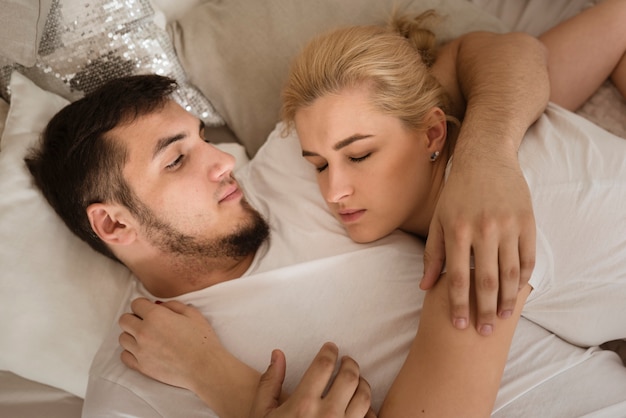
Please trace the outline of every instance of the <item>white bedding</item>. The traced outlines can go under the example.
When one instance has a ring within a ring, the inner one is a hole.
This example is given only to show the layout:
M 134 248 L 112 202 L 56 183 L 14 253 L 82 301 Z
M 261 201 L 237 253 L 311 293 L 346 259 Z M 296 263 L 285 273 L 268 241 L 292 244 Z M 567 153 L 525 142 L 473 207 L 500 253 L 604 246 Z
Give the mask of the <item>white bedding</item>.
M 296 136 L 281 137 L 279 125 L 252 161 L 237 174 L 256 207 L 260 207 L 269 220 L 275 239 L 267 256 L 251 275 L 175 298 L 200 309 L 210 321 L 223 344 L 238 358 L 261 372 L 268 363 L 267 354 L 277 346 L 286 353 L 288 365 L 284 388 L 291 392 L 320 345 L 327 340 L 337 342 L 341 355 L 350 355 L 358 360 L 362 371 L 372 386 L 372 402 L 375 409 L 379 407 L 413 340 L 425 294 L 418 289 L 417 272 L 422 271 L 422 243 L 399 232 L 368 245 L 351 242 L 328 212 L 316 186 L 314 171 L 300 156 L 300 147 Z M 596 415 L 613 413 L 615 408 L 626 414 L 626 369 L 615 354 L 595 347 L 584 349 L 563 341 L 525 317 L 517 329 L 494 409 L 494 415 L 512 417 L 537 416 L 538 411 L 547 416 L 578 416 L 591 412 Z M 99 416 L 102 407 L 147 418 L 175 415 L 180 405 L 185 405 L 188 417 L 205 416 L 205 409 L 197 398 L 186 391 L 166 387 L 126 368 L 119 360 L 118 328 L 114 328 L 109 334 L 91 369 L 89 416 Z M 561 158 L 566 166 L 588 150 L 589 139 L 614 145 L 616 138 L 594 126 L 583 129 L 576 115 L 551 106 L 539 123 L 534 126 L 520 152 L 520 159 L 526 160 L 528 181 L 539 182 L 532 174 L 535 169 L 549 185 L 561 184 L 562 178 L 549 175 Z M 538 246 L 538 261 L 534 275 L 542 277 L 550 265 L 558 278 L 562 275 L 564 263 L 551 264 L 549 247 Z M 549 273 L 530 298 L 523 315 L 537 314 L 537 300 L 554 279 Z M 539 406 L 536 398 L 544 398 L 544 388 L 550 385 L 554 402 Z M 130 300 L 140 296 L 155 300 L 141 285 L 131 290 Z M 564 156 L 562 144 L 575 133 L 580 136 Z M 566 373 L 572 381 L 558 389 L 552 382 Z M 625 153 L 626 143 L 619 142 L 614 150 Z M 266 263 L 281 259 L 283 267 Z M 290 254 L 289 265 L 284 260 L 279 254 Z M 116 399 L 115 407 L 105 404 L 109 399 Z M 532 158 L 540 148 L 543 158 Z M 571 290 L 577 290 L 560 285 L 558 290 Z M 620 303 L 611 300 L 612 306 L 621 307 Z M 592 370 L 603 370 L 603 374 L 594 374 Z M 595 396 L 585 397 L 591 390 Z
M 612 353 L 593 349 L 589 351 L 568 348 L 564 353 L 570 353 L 564 357 L 554 357 L 554 364 L 569 363 L 569 367 L 559 375 L 532 376 L 526 375 L 522 364 L 511 368 L 505 376 L 503 383 L 514 390 L 510 393 L 520 393 L 515 385 L 525 385 L 538 389 L 517 398 L 501 394 L 499 403 L 501 410 L 495 414 L 502 417 L 521 416 L 530 416 L 537 411 L 533 408 L 540 401 L 545 416 L 554 416 L 570 408 L 574 411 L 582 411 L 585 405 L 590 406 L 590 401 L 586 399 L 573 399 L 566 405 L 551 404 L 553 394 L 570 389 L 573 382 L 581 381 L 618 400 L 625 389 L 611 382 L 621 382 L 623 378 L 618 359 Z M 7 371 L 0 371 L 0 416 L 39 417 L 68 417 L 79 416 L 82 401 L 80 397 L 63 390 L 25 379 Z M 502 0 L 470 0 L 491 13 L 504 18 L 515 30 L 537 31 L 539 27 L 543 29 L 593 2 L 588 0 L 545 2 L 541 0 L 521 0 L 517 2 L 506 2 Z M 611 84 L 606 83 L 577 113 L 619 136 L 626 138 L 626 103 Z M 197 0 L 186 0 L 181 3 L 171 3 L 166 0 L 153 0 L 165 13 L 165 19 L 177 17 L 182 13 L 182 9 L 189 8 Z M 612 417 L 622 415 L 626 407 L 618 402 L 613 408 L 594 415 Z M 537 332 L 537 339 L 548 345 L 562 345 L 551 336 Z M 3 128 L 8 105 L 0 100 L 0 128 Z M 232 151 L 239 154 L 239 161 L 246 161 L 245 152 L 238 146 L 225 145 Z M 522 360 L 531 361 L 533 356 L 519 353 Z M 549 5 L 549 13 L 536 14 Z M 523 319 L 519 328 L 529 327 Z M 538 350 L 543 346 L 538 344 Z

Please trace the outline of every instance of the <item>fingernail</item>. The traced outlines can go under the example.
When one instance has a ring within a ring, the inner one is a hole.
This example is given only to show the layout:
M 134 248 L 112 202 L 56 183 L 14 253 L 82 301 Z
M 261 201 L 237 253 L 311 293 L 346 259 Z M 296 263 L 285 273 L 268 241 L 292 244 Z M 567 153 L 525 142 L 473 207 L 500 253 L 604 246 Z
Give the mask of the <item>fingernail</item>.
M 154 303 L 158 305 L 162 304 L 163 302 L 159 300 L 156 300 Z
M 456 328 L 461 329 L 465 329 L 467 326 L 467 320 L 464 318 L 456 318 L 453 323 Z
M 488 336 L 492 334 L 493 329 L 492 325 L 488 324 L 487 324 L 480 326 L 480 334 L 484 336 Z
M 506 319 L 512 316 L 512 311 L 510 310 L 505 310 L 500 313 L 500 318 L 505 319 Z

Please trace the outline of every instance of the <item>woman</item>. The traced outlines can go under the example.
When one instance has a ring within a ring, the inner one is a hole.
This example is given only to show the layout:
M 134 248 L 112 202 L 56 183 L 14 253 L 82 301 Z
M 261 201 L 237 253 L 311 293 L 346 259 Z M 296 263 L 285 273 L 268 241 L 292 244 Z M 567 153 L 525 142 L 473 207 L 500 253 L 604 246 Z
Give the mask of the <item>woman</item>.
M 357 242 L 369 242 L 382 238 L 397 228 L 424 238 L 429 234 L 431 220 L 454 154 L 456 129 L 463 115 L 458 110 L 462 99 L 454 88 L 444 88 L 436 64 L 432 65 L 435 41 L 432 33 L 422 28 L 424 14 L 416 19 L 395 19 L 389 29 L 378 27 L 357 27 L 340 30 L 313 40 L 294 61 L 284 93 L 283 117 L 289 126 L 295 126 L 302 146 L 302 155 L 316 168 L 319 187 L 332 213 L 345 227 L 350 237 Z M 558 186 L 572 189 L 557 198 L 580 205 L 570 213 L 549 213 L 566 209 L 552 202 L 550 207 L 538 202 L 535 209 L 542 249 L 537 251 L 537 263 L 554 263 L 549 272 L 538 271 L 518 294 L 516 306 L 496 319 L 493 329 L 459 332 L 449 326 L 447 313 L 450 300 L 444 286 L 449 280 L 445 274 L 426 297 L 418 331 L 410 353 L 381 410 L 380 416 L 400 416 L 407 411 L 421 411 L 424 416 L 489 416 L 495 398 L 516 323 L 521 313 L 570 342 L 589 346 L 626 335 L 623 325 L 626 313 L 615 294 L 626 296 L 626 261 L 615 263 L 585 246 L 593 241 L 568 244 L 566 224 L 556 231 L 556 217 L 567 215 L 576 226 L 586 221 L 600 222 L 584 213 L 588 208 L 581 200 L 589 197 L 578 189 L 589 183 L 604 191 L 605 172 L 591 172 L 575 177 L 564 168 L 528 164 L 524 171 L 544 170 L 554 181 L 531 181 L 529 185 L 535 201 L 548 196 L 544 190 Z M 552 101 L 573 111 L 609 76 L 626 96 L 626 31 L 614 33 L 616 42 L 598 43 L 599 25 L 625 15 L 626 3 L 609 0 L 541 37 L 551 51 L 549 66 L 553 84 Z M 564 315 L 560 323 L 548 309 L 577 311 L 561 299 L 558 295 L 594 299 L 596 304 L 580 302 L 580 315 L 605 309 L 618 317 L 617 323 L 564 323 L 578 314 Z M 617 208 L 604 213 L 603 226 L 594 225 L 587 230 L 619 228 L 619 234 L 606 234 L 600 240 L 606 253 L 621 252 L 626 244 L 623 211 Z M 613 161 L 614 176 L 611 193 L 621 196 L 615 202 L 626 202 L 626 171 L 621 167 L 626 154 L 615 157 L 607 154 L 597 161 Z M 612 264 L 612 269 L 584 271 L 595 255 L 598 262 Z M 596 144 L 578 144 L 572 137 L 572 154 L 592 150 Z M 575 269 L 568 265 L 576 253 L 586 256 Z M 480 283 L 474 283 L 472 307 L 480 296 Z M 536 293 L 527 311 L 522 311 L 531 291 Z M 580 49 L 591 42 L 607 48 Z M 564 35 L 581 37 L 566 43 Z M 597 57 L 588 57 L 588 52 L 597 52 Z M 575 82 L 577 88 L 565 88 Z M 513 316 L 513 321 L 501 320 Z
M 289 85 L 285 94 L 285 120 L 294 123 L 301 139 L 304 156 L 318 169 L 320 186 L 332 212 L 343 222 L 350 236 L 357 241 L 366 242 L 378 239 L 399 228 L 420 236 L 429 234 L 431 219 L 454 147 L 456 125 L 461 118 L 464 102 L 457 87 L 436 71 L 453 44 L 439 51 L 439 58 L 430 69 L 422 63 L 421 81 L 412 80 L 408 87 L 400 88 L 400 97 L 405 99 L 409 90 L 419 91 L 417 97 L 428 101 L 419 105 L 421 113 L 412 109 L 406 113 L 414 119 L 410 122 L 389 111 L 399 99 L 391 99 L 388 104 L 371 101 L 371 93 L 379 86 L 368 77 L 360 76 L 321 91 L 302 103 L 292 100 Z M 480 330 L 492 335 L 488 339 L 470 327 L 461 332 L 452 327 L 448 319 L 449 296 L 446 287 L 450 279 L 447 273 L 427 296 L 418 333 L 408 358 L 380 411 L 381 415 L 397 416 L 412 411 L 434 416 L 487 416 L 491 411 L 515 326 L 531 290 L 528 284 L 519 293 L 514 308 L 503 311 L 492 329 Z M 570 108 L 582 102 L 611 72 L 618 86 L 624 87 L 624 43 L 607 43 L 616 50 L 609 54 L 603 53 L 596 70 L 584 77 L 564 71 L 570 69 L 564 59 L 551 60 L 551 72 L 563 71 L 566 80 L 582 80 L 590 84 L 578 83 L 579 89 L 553 88 L 552 100 Z M 379 36 L 402 44 L 406 51 L 397 55 L 418 57 L 408 68 L 415 74 L 420 62 L 415 46 L 410 47 L 404 38 L 381 28 L 357 28 L 328 35 L 323 47 L 314 42 L 309 50 L 326 49 L 339 38 L 351 46 L 373 41 L 361 54 L 373 51 Z M 580 17 L 586 19 L 585 26 L 608 12 L 616 18 L 613 7 L 622 7 L 618 1 L 608 1 Z M 551 50 L 569 47 L 561 39 L 563 31 L 548 32 L 542 39 Z M 408 20 L 400 20 L 395 27 L 405 33 L 425 34 L 431 47 L 435 41 Z M 583 344 L 598 343 L 624 335 L 610 336 L 601 334 L 584 338 Z M 580 32 L 578 19 L 564 25 L 570 38 Z M 328 55 L 329 69 L 336 68 L 341 56 Z M 562 335 L 573 340 L 578 336 L 569 327 Z M 304 64 L 302 77 L 308 77 L 313 66 Z M 550 293 L 546 293 L 533 302 L 540 307 Z M 366 59 L 366 63 L 378 66 L 382 59 Z M 581 56 L 573 41 L 573 60 Z M 378 207 L 379 202 L 392 202 L 388 207 Z M 480 289 L 473 290 L 475 300 L 480 297 Z M 530 282 L 538 289 L 541 281 Z M 384 87 L 379 89 L 383 96 L 388 89 Z M 414 99 L 409 99 L 410 104 L 420 103 Z M 386 44 L 381 52 L 390 51 Z M 337 77 L 343 77 L 343 67 Z M 345 62 L 354 62 L 355 56 Z M 604 66 L 604 60 L 613 61 Z M 391 197 L 383 198 L 390 191 Z

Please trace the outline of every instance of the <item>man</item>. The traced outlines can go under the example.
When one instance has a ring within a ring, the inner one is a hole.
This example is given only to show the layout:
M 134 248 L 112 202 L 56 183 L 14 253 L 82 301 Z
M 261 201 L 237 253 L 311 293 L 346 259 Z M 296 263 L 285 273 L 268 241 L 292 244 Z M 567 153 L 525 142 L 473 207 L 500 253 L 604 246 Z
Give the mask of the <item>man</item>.
M 316 243 L 314 217 L 289 214 L 284 201 L 289 195 L 261 197 L 272 186 L 259 181 L 260 169 L 251 164 L 241 175 L 246 181 L 246 194 L 254 205 L 248 204 L 232 174 L 233 159 L 204 141 L 203 125 L 167 97 L 174 87 L 169 80 L 152 75 L 117 81 L 62 110 L 48 125 L 41 152 L 28 159 L 29 167 L 45 196 L 73 232 L 99 251 L 127 265 L 140 282 L 130 297 L 147 296 L 151 299 L 176 297 L 194 304 L 236 303 L 218 295 L 236 295 L 249 307 L 265 293 L 274 294 L 261 284 L 272 278 L 301 277 L 297 285 L 314 282 L 313 278 L 343 268 L 344 261 L 352 267 L 348 275 L 373 286 L 384 272 L 361 260 L 383 253 L 393 263 L 395 250 L 418 256 L 414 241 L 397 234 L 379 244 L 356 250 L 341 233 Z M 471 36 L 452 58 L 460 80 L 440 80 L 445 85 L 461 89 L 467 101 L 467 111 L 459 142 L 457 174 L 451 175 L 434 224 L 445 231 L 458 212 L 470 208 L 472 228 L 483 216 L 485 207 L 466 200 L 468 194 L 480 200 L 485 194 L 467 192 L 469 187 L 482 188 L 481 181 L 466 184 L 461 180 L 474 178 L 481 163 L 491 186 L 490 197 L 510 190 L 510 184 L 498 184 L 497 167 L 479 159 L 469 144 L 483 126 L 490 126 L 489 140 L 496 142 L 501 134 L 511 140 L 506 146 L 489 144 L 486 161 L 498 155 L 517 170 L 516 181 L 524 183 L 513 156 L 526 128 L 540 114 L 547 100 L 547 78 L 543 50 L 529 38 L 517 35 L 481 36 L 473 43 Z M 85 405 L 85 415 L 118 413 L 146 416 L 156 413 L 166 415 L 185 407 L 185 417 L 207 413 L 193 393 L 165 387 L 123 367 L 116 354 L 117 338 L 105 341 L 94 364 Z M 220 311 L 214 311 L 214 325 L 220 341 L 207 337 L 207 343 L 224 371 L 219 380 L 212 376 L 215 391 L 210 399 L 203 399 L 221 416 L 245 416 L 250 409 L 259 375 L 255 369 L 241 365 L 235 354 L 241 333 L 225 336 L 227 329 L 219 327 Z M 403 358 L 392 345 L 374 354 L 370 364 L 382 359 L 388 364 L 370 370 L 376 381 L 390 383 Z M 341 343 L 345 335 L 326 334 L 341 346 L 352 345 L 354 356 L 362 361 L 357 354 L 370 351 L 369 334 L 380 336 L 389 321 L 388 317 L 376 326 L 356 333 L 352 342 Z M 412 296 L 403 303 L 416 310 L 420 303 L 412 269 L 394 272 L 400 279 L 393 292 Z M 492 199 L 501 214 L 503 202 L 511 202 L 511 213 L 522 214 L 517 231 L 528 225 L 530 205 L 523 194 L 512 199 Z M 414 321 L 393 332 L 406 345 L 417 327 Z M 312 339 L 300 338 L 312 350 L 319 348 L 319 337 L 328 327 L 311 330 Z M 289 353 L 290 363 L 299 362 L 295 369 L 303 370 L 314 352 L 302 352 L 298 361 Z M 488 320 L 495 315 L 494 295 L 478 317 Z M 459 257 L 449 257 L 448 271 L 457 270 L 460 284 L 467 283 L 457 266 Z M 461 307 L 453 306 L 454 314 L 466 319 L 467 302 L 457 296 Z M 336 242 L 347 257 L 339 264 L 330 259 L 336 254 Z M 385 385 L 376 385 L 375 402 L 380 402 L 385 392 Z M 260 284 L 253 294 L 239 287 L 253 283 Z M 294 388 L 299 372 L 288 378 L 287 387 Z M 276 339 L 268 339 L 257 350 L 267 355 L 264 345 L 275 344 Z M 440 251 L 426 252 L 440 265 Z M 502 120 L 490 119 L 492 108 L 497 108 Z M 536 82 L 528 85 L 523 78 L 532 73 Z M 514 288 L 529 277 L 515 277 Z M 263 210 L 269 225 L 252 206 Z M 306 272 L 297 270 L 310 262 L 312 267 Z M 260 360 L 248 358 L 258 371 Z M 475 244 L 475 232 L 464 244 Z M 346 281 L 346 292 L 358 283 Z M 495 97 L 505 97 L 501 104 L 490 101 Z M 277 316 L 288 314 L 289 310 L 279 310 Z M 302 236 L 303 231 L 311 234 L 310 240 Z

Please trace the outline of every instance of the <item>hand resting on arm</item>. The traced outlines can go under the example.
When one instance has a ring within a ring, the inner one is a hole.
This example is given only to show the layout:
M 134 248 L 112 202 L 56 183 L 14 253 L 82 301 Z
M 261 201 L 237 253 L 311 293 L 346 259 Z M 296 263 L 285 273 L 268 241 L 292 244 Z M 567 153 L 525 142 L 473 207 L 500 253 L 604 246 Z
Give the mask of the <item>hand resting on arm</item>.
M 132 313 L 125 313 L 118 322 L 124 331 L 120 336 L 120 343 L 124 350 L 120 358 L 127 366 L 161 382 L 187 389 L 193 392 L 221 417 L 238 417 L 247 416 L 250 410 L 250 418 L 297 417 L 375 417 L 370 408 L 370 386 L 360 374 L 358 365 L 351 357 L 342 357 L 336 375 L 335 371 L 338 358 L 338 348 L 330 342 L 322 347 L 293 393 L 289 396 L 281 393 L 286 366 L 284 354 L 279 350 L 274 350 L 269 367 L 263 375 L 238 360 L 224 349 L 207 320 L 194 308 L 176 301 L 155 304 L 144 298 L 138 298 L 131 303 Z
M 126 313 L 120 317 L 119 324 L 124 332 L 120 335 L 119 342 L 123 349 L 121 360 L 127 366 L 161 382 L 187 389 L 195 393 L 221 417 L 240 417 L 248 414 L 256 389 L 260 373 L 244 364 L 232 355 L 224 348 L 208 322 L 197 309 L 176 301 L 171 301 L 160 304 L 156 304 L 144 298 L 137 298 L 131 304 L 132 313 Z
M 549 90 L 546 50 L 537 39 L 521 33 L 498 34 L 469 33 L 443 46 L 431 70 L 452 98 L 456 117 L 463 120 L 455 147 L 452 168 L 437 204 L 426 243 L 424 274 L 421 289 L 431 289 L 445 265 L 449 279 L 450 313 L 453 324 L 462 330 L 469 325 L 469 277 L 470 256 L 474 255 L 477 311 L 475 327 L 484 336 L 492 333 L 496 318 L 506 319 L 513 311 L 518 292 L 529 280 L 534 266 L 535 252 L 535 224 L 530 193 L 517 159 L 517 151 L 527 129 L 539 116 L 547 105 Z

